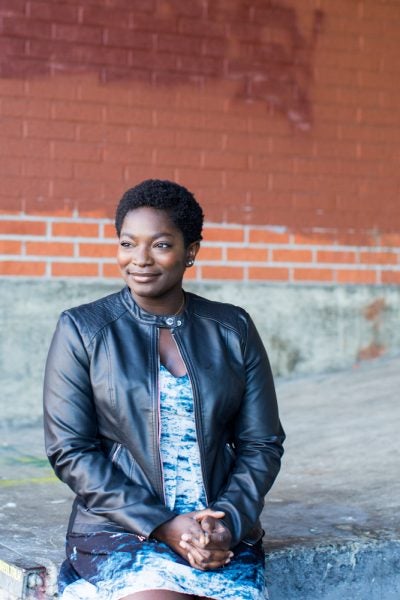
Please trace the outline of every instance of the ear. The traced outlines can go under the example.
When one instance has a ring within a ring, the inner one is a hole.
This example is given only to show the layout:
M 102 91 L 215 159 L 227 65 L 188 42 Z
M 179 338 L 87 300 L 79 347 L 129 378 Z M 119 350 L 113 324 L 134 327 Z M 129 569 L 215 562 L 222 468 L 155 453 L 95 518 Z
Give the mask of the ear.
M 189 267 L 193 266 L 196 256 L 200 248 L 200 243 L 201 242 L 197 241 L 192 243 L 187 247 L 186 252 L 186 266 Z

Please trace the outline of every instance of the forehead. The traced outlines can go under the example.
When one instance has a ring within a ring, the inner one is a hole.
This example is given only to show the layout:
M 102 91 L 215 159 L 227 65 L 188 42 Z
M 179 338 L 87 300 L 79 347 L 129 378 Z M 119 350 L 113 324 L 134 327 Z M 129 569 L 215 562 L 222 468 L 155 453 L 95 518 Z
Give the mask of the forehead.
M 128 231 L 137 233 L 154 232 L 160 233 L 181 234 L 180 229 L 176 226 L 168 212 L 163 209 L 157 209 L 150 207 L 140 207 L 129 211 L 125 217 L 122 226 L 122 232 Z

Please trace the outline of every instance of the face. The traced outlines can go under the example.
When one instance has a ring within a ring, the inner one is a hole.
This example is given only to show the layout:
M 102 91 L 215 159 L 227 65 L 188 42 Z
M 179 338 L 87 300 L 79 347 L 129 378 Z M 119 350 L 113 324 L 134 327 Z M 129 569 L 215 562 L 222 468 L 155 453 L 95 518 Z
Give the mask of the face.
M 183 234 L 173 223 L 167 212 L 149 207 L 141 207 L 128 212 L 122 225 L 117 258 L 122 275 L 138 303 L 144 307 L 155 301 L 173 302 L 181 297 L 182 281 L 188 259 L 194 259 L 199 247 L 197 241 L 185 249 Z

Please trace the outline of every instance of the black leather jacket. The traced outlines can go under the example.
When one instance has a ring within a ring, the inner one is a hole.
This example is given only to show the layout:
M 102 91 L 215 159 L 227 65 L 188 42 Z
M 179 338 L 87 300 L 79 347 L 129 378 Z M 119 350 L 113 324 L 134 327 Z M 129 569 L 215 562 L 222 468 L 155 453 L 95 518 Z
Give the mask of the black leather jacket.
M 159 526 L 175 516 L 164 504 L 163 477 L 159 447 L 158 338 L 159 328 L 170 328 L 186 366 L 193 389 L 196 426 L 205 488 L 209 507 L 226 512 L 224 521 L 232 533 L 232 547 L 243 540 L 252 544 L 263 535 L 258 520 L 265 496 L 279 471 L 284 434 L 280 424 L 272 376 L 266 353 L 252 320 L 242 308 L 211 301 L 186 292 L 186 308 L 182 315 L 169 317 L 150 315 L 135 303 L 128 287 L 120 292 L 64 312 L 60 318 L 51 345 L 46 366 L 44 394 L 46 448 L 49 459 L 58 477 L 70 486 L 76 495 L 69 527 L 70 532 L 93 532 L 101 530 L 125 530 L 147 538 Z

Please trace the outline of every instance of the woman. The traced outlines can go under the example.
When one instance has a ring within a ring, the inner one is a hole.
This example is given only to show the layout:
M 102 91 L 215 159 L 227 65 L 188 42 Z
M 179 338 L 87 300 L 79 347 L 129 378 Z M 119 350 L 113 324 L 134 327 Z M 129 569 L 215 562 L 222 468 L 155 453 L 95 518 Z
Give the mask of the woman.
M 199 204 L 187 189 L 170 181 L 148 180 L 127 191 L 117 207 L 118 263 L 127 286 L 120 292 L 62 313 L 47 358 L 44 393 L 46 450 L 56 473 L 76 494 L 67 534 L 67 559 L 60 570 L 61 597 L 109 600 L 185 600 L 197 598 L 261 600 L 265 598 L 262 541 L 263 532 L 259 520 L 264 498 L 279 471 L 284 434 L 280 425 L 273 382 L 266 353 L 249 315 L 241 308 L 210 301 L 182 290 L 182 280 L 186 268 L 192 267 L 200 246 L 203 215 Z

